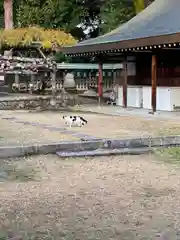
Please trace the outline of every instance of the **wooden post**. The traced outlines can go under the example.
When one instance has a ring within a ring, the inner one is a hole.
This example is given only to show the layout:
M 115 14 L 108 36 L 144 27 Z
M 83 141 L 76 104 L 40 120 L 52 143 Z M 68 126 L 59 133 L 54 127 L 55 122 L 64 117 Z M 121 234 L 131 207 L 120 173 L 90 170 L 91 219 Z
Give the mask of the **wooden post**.
M 52 71 L 52 95 L 54 99 L 56 95 L 56 89 L 57 91 L 56 86 L 56 71 L 55 66 Z
M 123 107 L 126 108 L 127 108 L 127 81 L 128 77 L 127 66 L 127 60 L 125 59 L 123 63 L 123 74 L 124 74 L 123 78 L 124 76 L 123 81 Z
M 56 63 L 53 63 L 53 65 L 51 75 L 51 79 L 52 93 L 52 99 L 50 103 L 53 107 L 54 106 L 56 105 L 56 94 L 57 90 L 56 85 L 56 77 L 57 67 Z
M 30 74 L 30 83 L 34 84 L 35 82 L 35 74 Z
M 99 68 L 98 75 L 98 96 L 99 104 L 100 104 L 102 99 L 103 93 L 103 66 L 102 62 L 99 62 L 99 66 L 98 64 Z
M 152 111 L 153 113 L 156 112 L 156 95 L 157 79 L 157 60 L 156 55 L 153 55 L 152 58 L 151 74 L 152 90 L 151 102 L 152 106 Z
M 15 84 L 18 85 L 19 85 L 19 74 L 17 73 L 15 73 Z
M 30 76 L 29 89 L 29 93 L 32 94 L 35 87 L 35 74 L 32 74 L 31 72 Z
M 112 69 L 112 85 L 114 86 L 116 84 L 115 79 L 115 71 L 116 70 Z M 111 85 L 111 82 L 110 83 Z
M 66 74 L 65 70 L 63 70 L 62 77 L 62 81 L 61 82 L 63 90 L 64 88 L 64 83 Z

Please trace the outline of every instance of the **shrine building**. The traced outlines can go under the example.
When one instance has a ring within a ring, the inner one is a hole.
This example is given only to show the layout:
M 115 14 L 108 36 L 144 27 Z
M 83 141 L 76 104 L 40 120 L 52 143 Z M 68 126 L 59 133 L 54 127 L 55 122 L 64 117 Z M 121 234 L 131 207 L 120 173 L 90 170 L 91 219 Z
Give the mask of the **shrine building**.
M 114 61 L 119 63 L 123 63 L 123 71 L 116 81 L 118 88 L 118 92 L 117 105 L 125 107 L 136 107 L 150 109 L 154 112 L 158 110 L 173 111 L 180 108 L 180 11 L 180 0 L 155 0 L 153 3 L 133 18 L 107 34 L 91 39 L 80 42 L 73 46 L 69 46 L 61 49 L 62 52 L 69 56 L 93 56 L 97 58 L 99 67 L 98 84 L 98 89 L 99 99 L 103 94 L 103 75 L 102 71 L 104 63 L 110 63 Z

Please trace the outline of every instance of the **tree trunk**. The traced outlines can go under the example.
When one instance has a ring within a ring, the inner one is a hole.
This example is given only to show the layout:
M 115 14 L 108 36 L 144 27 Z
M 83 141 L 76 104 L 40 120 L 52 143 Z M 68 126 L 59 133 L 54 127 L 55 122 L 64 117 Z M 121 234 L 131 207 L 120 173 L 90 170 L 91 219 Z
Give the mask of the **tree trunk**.
M 12 29 L 13 27 L 13 0 L 4 0 L 4 19 L 5 29 Z
M 149 6 L 147 5 L 149 5 L 155 0 L 132 0 L 134 1 L 134 5 L 136 14 L 137 14 L 143 10 L 145 10 L 143 9 Z
M 137 14 L 142 11 L 145 7 L 145 0 L 134 0 L 135 11 L 136 13 Z

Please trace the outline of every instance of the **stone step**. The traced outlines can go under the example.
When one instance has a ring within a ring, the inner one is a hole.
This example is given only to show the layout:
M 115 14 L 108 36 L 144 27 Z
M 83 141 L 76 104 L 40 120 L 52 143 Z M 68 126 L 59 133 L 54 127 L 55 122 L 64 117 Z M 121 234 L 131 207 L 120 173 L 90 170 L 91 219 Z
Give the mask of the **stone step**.
M 131 149 L 127 148 L 117 149 L 100 149 L 89 151 L 79 151 L 75 152 L 75 151 L 71 152 L 67 152 L 61 151 L 55 153 L 60 157 L 78 157 L 95 156 L 102 156 L 119 155 L 137 155 L 150 153 L 154 150 L 151 148 L 148 147 L 144 148 L 135 148 Z

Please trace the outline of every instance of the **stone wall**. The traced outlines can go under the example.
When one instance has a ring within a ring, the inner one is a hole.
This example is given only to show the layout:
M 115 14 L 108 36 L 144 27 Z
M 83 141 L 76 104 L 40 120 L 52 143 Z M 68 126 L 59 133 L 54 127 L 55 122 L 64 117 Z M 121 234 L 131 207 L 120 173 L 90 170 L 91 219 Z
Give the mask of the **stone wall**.
M 61 94 L 61 95 L 55 97 L 55 100 L 52 99 L 52 96 L 18 96 L 4 97 L 0 98 L 0 110 L 10 110 L 27 109 L 31 110 L 32 109 L 58 109 L 64 107 L 78 105 L 98 102 L 90 99 L 86 99 L 78 97 L 78 95 Z

